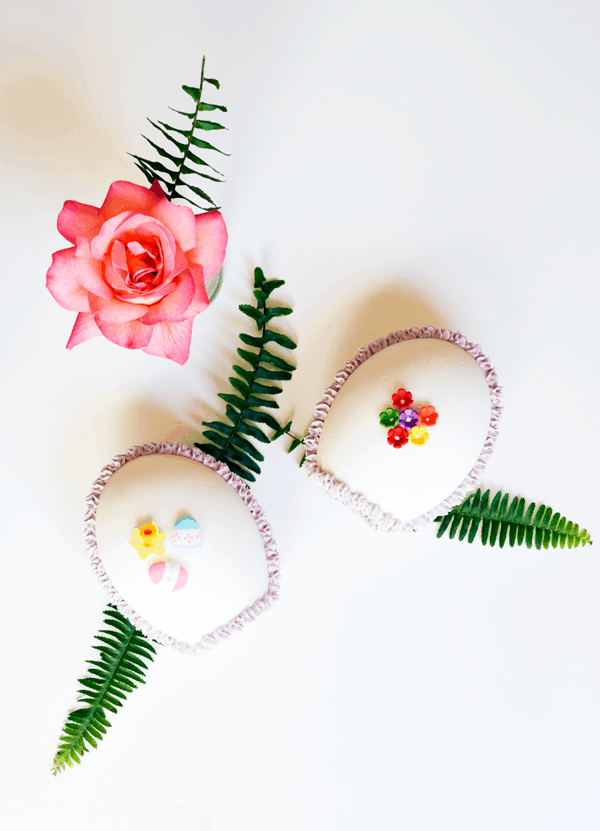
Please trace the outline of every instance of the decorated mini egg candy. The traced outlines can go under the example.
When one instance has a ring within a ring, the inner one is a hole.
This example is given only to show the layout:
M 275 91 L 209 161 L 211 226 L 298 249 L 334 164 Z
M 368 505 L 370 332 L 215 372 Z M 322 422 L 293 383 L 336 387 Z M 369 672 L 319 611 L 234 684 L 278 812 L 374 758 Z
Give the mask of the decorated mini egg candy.
M 173 546 L 175 551 L 180 554 L 186 556 L 194 554 L 202 547 L 203 541 L 203 536 L 200 528 L 196 520 L 192 517 L 188 515 L 184 515 L 177 520 L 174 527 L 173 540 Z
M 148 574 L 153 583 L 166 592 L 177 591 L 183 588 L 186 584 L 188 580 L 188 573 L 185 568 L 175 561 L 167 558 L 162 558 L 153 562 L 149 567 Z

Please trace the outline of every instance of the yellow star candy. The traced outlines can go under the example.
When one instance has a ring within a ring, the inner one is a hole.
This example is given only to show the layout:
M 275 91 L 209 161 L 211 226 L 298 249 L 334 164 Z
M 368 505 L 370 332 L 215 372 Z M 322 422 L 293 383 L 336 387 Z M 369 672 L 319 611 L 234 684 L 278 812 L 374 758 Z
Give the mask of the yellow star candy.
M 134 537 L 128 542 L 138 550 L 139 555 L 143 560 L 150 554 L 164 555 L 164 551 L 163 542 L 167 535 L 164 533 L 159 532 L 158 528 L 154 522 L 141 526 L 141 528 L 133 528 Z

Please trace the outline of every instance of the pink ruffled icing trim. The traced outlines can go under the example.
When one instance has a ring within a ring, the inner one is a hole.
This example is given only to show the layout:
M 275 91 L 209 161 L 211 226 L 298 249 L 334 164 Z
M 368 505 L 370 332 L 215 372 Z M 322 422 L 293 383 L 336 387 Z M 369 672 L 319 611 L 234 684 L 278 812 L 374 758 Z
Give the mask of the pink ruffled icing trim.
M 124 453 L 113 458 L 102 470 L 86 500 L 85 529 L 86 549 L 94 572 L 109 595 L 109 599 L 130 622 L 146 636 L 183 653 L 198 654 L 207 651 L 240 630 L 270 608 L 279 597 L 280 577 L 279 556 L 270 526 L 262 509 L 244 482 L 224 464 L 195 448 L 186 445 L 161 442 L 132 447 Z M 179 455 L 195 461 L 211 469 L 234 489 L 249 510 L 256 524 L 264 544 L 267 566 L 268 579 L 267 590 L 263 596 L 227 623 L 205 635 L 196 644 L 190 644 L 163 633 L 139 615 L 116 590 L 105 571 L 97 546 L 95 535 L 96 510 L 102 490 L 115 471 L 134 459 L 151 454 Z
M 334 382 L 326 391 L 322 400 L 315 409 L 313 422 L 310 426 L 305 444 L 306 456 L 303 467 L 307 469 L 310 478 L 334 498 L 340 501 L 362 517 L 373 529 L 391 532 L 399 530 L 411 531 L 430 523 L 438 516 L 448 513 L 453 507 L 461 503 L 477 485 L 492 452 L 498 433 L 498 425 L 501 415 L 501 388 L 498 384 L 496 373 L 489 360 L 483 353 L 480 346 L 470 343 L 462 334 L 427 326 L 390 333 L 387 337 L 370 343 L 358 351 L 354 359 L 346 363 L 345 368 L 336 374 Z M 404 522 L 383 510 L 360 493 L 356 493 L 332 474 L 325 472 L 317 463 L 317 450 L 324 422 L 335 397 L 349 376 L 363 363 L 375 354 L 394 344 L 416 338 L 434 338 L 447 341 L 463 349 L 477 361 L 487 379 L 491 400 L 491 414 L 489 430 L 482 450 L 472 470 L 452 494 L 430 511 L 408 522 Z

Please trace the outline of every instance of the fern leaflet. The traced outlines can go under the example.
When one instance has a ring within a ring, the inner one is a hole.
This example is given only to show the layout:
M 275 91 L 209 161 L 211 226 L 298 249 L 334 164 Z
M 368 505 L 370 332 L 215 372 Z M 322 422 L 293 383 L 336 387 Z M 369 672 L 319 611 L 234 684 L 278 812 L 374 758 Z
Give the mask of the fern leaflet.
M 78 680 L 84 687 L 79 690 L 80 698 L 87 706 L 70 712 L 65 723 L 51 772 L 55 775 L 74 763 L 80 763 L 82 755 L 92 747 L 97 749 L 97 741 L 101 740 L 110 724 L 105 715 L 105 709 L 115 713 L 126 698 L 126 694 L 132 692 L 139 683 L 145 683 L 144 677 L 148 661 L 152 661 L 156 650 L 141 632 L 135 627 L 110 603 L 104 613 L 104 622 L 108 629 L 102 629 L 95 639 L 101 643 L 92 647 L 100 652 L 100 661 L 91 660 L 87 662 L 91 667 L 87 676 Z
M 490 490 L 483 492 L 479 489 L 459 506 L 455 507 L 446 515 L 435 518 L 440 524 L 437 534 L 438 539 L 447 531 L 450 538 L 454 538 L 458 533 L 458 539 L 473 543 L 480 529 L 481 543 L 502 548 L 508 540 L 509 547 L 525 544 L 529 548 L 543 549 L 562 547 L 571 548 L 593 543 L 588 532 L 543 504 L 530 503 L 528 507 L 524 498 L 516 496 L 510 501 L 509 495 L 498 491 L 490 501 Z
M 272 345 L 291 350 L 296 348 L 296 344 L 287 336 L 270 328 L 271 320 L 291 314 L 292 308 L 279 306 L 267 306 L 267 302 L 274 290 L 285 284 L 283 280 L 266 280 L 261 269 L 257 267 L 254 272 L 254 289 L 255 305 L 243 304 L 239 306 L 241 312 L 254 320 L 258 331 L 258 335 L 239 334 L 243 347 L 237 348 L 237 353 L 247 366 L 233 365 L 234 374 L 228 378 L 233 392 L 218 394 L 226 403 L 226 418 L 220 421 L 203 422 L 205 443 L 195 446 L 227 464 L 234 473 L 252 483 L 260 472 L 259 464 L 265 459 L 254 443 L 268 443 L 284 432 L 274 416 L 264 409 L 279 409 L 274 397 L 282 391 L 275 383 L 289 380 L 295 367 L 268 348 Z M 271 439 L 264 433 L 265 428 L 276 431 Z
M 205 58 L 203 56 L 200 83 L 198 87 L 183 86 L 182 88 L 192 99 L 195 105 L 193 112 L 170 110 L 191 120 L 188 128 L 177 128 L 161 121 L 155 122 L 148 120 L 167 142 L 168 150 L 147 137 L 142 136 L 165 162 L 152 160 L 132 154 L 137 166 L 151 185 L 157 178 L 170 200 L 177 198 L 183 199 L 201 210 L 218 210 L 217 205 L 204 190 L 190 183 L 186 177 L 194 175 L 206 180 L 220 183 L 224 181 L 221 173 L 197 154 L 196 149 L 214 151 L 228 156 L 206 140 L 198 137 L 197 131 L 209 132 L 226 129 L 223 125 L 212 120 L 207 120 L 199 117 L 201 112 L 218 110 L 228 112 L 225 106 L 207 103 L 202 100 L 205 85 L 210 84 L 219 89 L 219 81 L 204 76 Z M 180 191 L 184 188 L 208 204 L 208 207 L 199 204 Z M 207 169 L 218 176 L 207 173 Z

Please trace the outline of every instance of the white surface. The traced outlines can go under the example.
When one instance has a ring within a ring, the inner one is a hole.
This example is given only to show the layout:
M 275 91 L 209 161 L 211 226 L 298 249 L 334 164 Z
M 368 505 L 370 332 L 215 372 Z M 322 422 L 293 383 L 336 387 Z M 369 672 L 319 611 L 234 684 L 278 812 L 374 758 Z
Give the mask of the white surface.
M 402 828 L 411 831 L 595 831 L 600 826 L 598 528 L 597 336 L 600 188 L 600 11 L 587 0 L 480 2 L 315 0 L 242 3 L 59 0 L 51 4 L 13 2 L 3 9 L 0 106 L 3 155 L 3 427 L 5 462 L 2 604 L 3 639 L 3 816 L 11 829 L 145 829 L 149 831 L 318 831 Z M 220 411 L 228 374 L 255 263 L 287 285 L 278 295 L 296 307 L 284 328 L 298 338 L 298 371 L 282 398 L 282 412 L 302 432 L 331 376 L 358 347 L 385 331 L 427 324 L 458 330 L 485 347 L 504 386 L 504 418 L 485 482 L 551 505 L 591 531 L 596 545 L 573 551 L 496 550 L 435 538 L 435 528 L 408 535 L 378 535 L 304 479 L 280 443 L 269 450 L 255 493 L 273 526 L 282 561 L 282 599 L 264 618 L 203 658 L 184 658 L 163 649 L 142 686 L 115 717 L 107 737 L 79 768 L 52 779 L 49 769 L 66 712 L 73 706 L 105 601 L 83 554 L 83 500 L 104 462 L 130 445 L 165 439 L 197 439 L 200 423 Z M 66 245 L 54 227 L 65 198 L 100 205 L 111 180 L 141 181 L 126 151 L 141 153 L 147 117 L 164 120 L 186 102 L 179 85 L 197 82 L 202 53 L 222 86 L 218 99 L 228 107 L 223 186 L 215 187 L 231 236 L 218 303 L 195 322 L 190 361 L 183 367 L 96 341 L 65 351 L 74 316 L 58 307 L 43 287 L 52 252 Z
M 264 545 L 255 521 L 238 493 L 215 472 L 197 462 L 178 456 L 154 455 L 139 457 L 127 463 L 113 474 L 102 491 L 96 512 L 96 539 L 98 551 L 111 582 L 122 597 L 144 619 L 167 635 L 194 644 L 218 627 L 226 624 L 265 594 L 268 580 Z M 164 544 L 166 556 L 172 556 L 188 571 L 187 585 L 175 593 L 159 591 L 149 578 L 147 572 L 153 557 L 141 560 L 135 548 L 129 544 L 134 528 L 152 521 L 167 535 Z M 204 532 L 204 544 L 200 552 L 191 556 L 173 552 L 172 533 L 175 522 L 183 513 L 195 517 Z
M 317 460 L 321 468 L 386 512 L 405 522 L 418 517 L 433 509 L 451 495 L 472 470 L 482 450 L 490 427 L 491 409 L 490 391 L 484 374 L 476 360 L 460 347 L 441 340 L 421 338 L 389 346 L 368 359 L 355 370 L 338 392 L 324 422 L 317 452 Z M 392 405 L 392 396 L 400 387 L 410 391 L 414 400 L 412 407 L 417 413 L 422 406 L 434 405 L 439 416 L 437 424 L 427 429 L 430 439 L 422 447 L 410 443 L 401 448 L 391 448 L 387 442 L 387 430 L 379 424 L 379 413 Z

